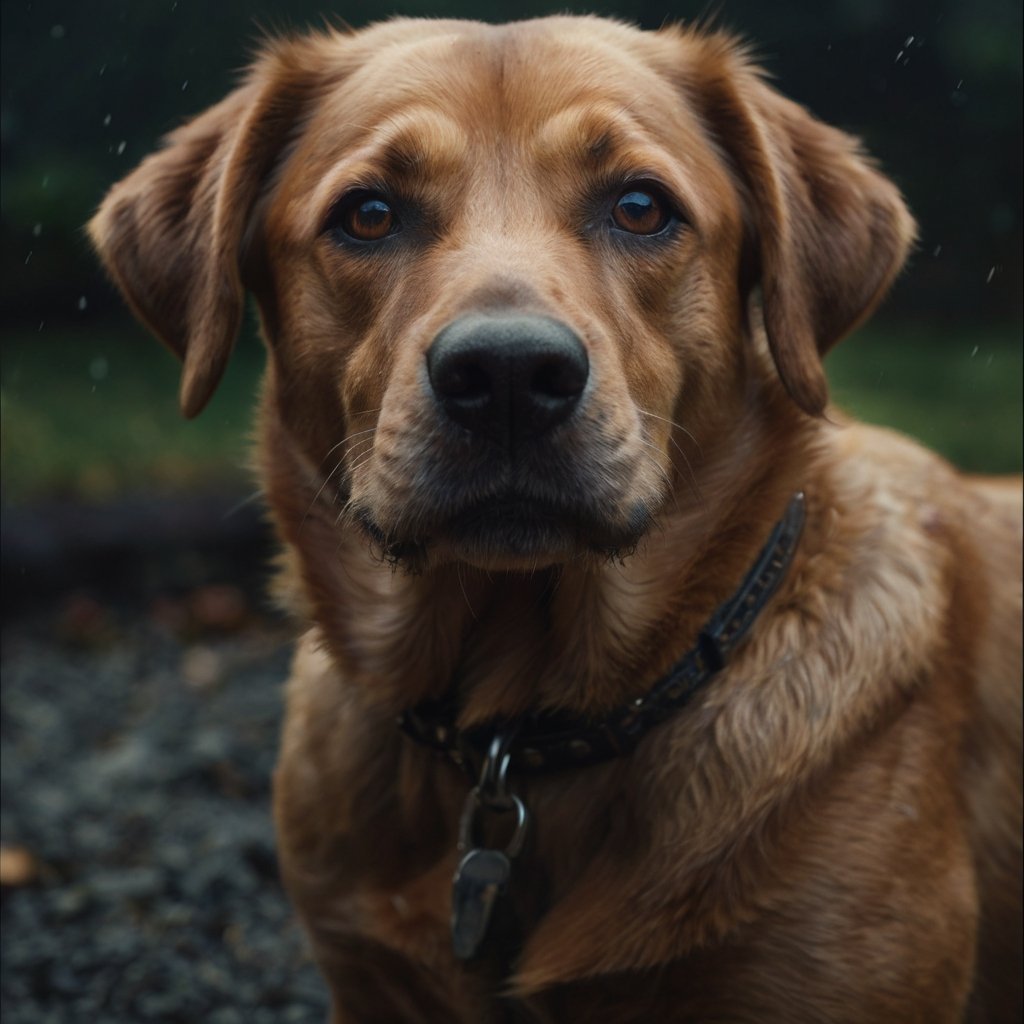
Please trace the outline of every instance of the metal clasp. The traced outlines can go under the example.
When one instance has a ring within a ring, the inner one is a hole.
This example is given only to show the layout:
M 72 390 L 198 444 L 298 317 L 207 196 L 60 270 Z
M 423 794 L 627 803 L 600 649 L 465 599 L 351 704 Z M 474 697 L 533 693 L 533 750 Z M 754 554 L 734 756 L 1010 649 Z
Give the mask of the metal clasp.
M 512 759 L 510 749 L 515 734 L 513 730 L 500 730 L 493 737 L 481 767 L 479 782 L 469 793 L 464 804 L 460 820 L 458 848 L 461 853 L 478 845 L 475 836 L 479 813 L 485 810 L 501 814 L 513 812 L 515 816 L 512 834 L 505 848 L 506 855 L 512 859 L 523 849 L 529 816 L 522 800 L 508 790 L 508 774 Z

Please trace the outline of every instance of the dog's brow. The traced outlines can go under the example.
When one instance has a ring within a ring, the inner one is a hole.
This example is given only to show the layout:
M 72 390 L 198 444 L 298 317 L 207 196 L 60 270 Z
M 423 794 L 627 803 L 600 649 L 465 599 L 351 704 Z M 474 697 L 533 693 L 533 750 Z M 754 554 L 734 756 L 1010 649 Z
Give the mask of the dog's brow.
M 616 108 L 585 103 L 567 108 L 548 118 L 538 129 L 535 135 L 537 154 L 542 161 L 571 159 L 574 163 L 586 165 L 607 160 L 613 153 L 634 145 L 641 140 L 641 132 L 635 121 L 624 108 Z
M 467 140 L 464 132 L 455 120 L 436 110 L 425 107 L 418 107 L 387 117 L 378 135 L 379 159 L 385 170 L 398 175 L 412 171 L 440 174 L 451 171 L 463 163 L 467 149 Z

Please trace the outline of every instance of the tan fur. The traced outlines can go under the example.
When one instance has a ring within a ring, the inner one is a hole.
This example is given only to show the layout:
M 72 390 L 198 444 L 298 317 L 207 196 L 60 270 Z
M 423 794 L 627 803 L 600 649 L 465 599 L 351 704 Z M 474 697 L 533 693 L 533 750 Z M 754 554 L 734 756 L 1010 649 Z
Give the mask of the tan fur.
M 335 1021 L 375 1021 L 1020 1021 L 1021 485 L 968 479 L 905 438 L 818 415 L 828 399 L 820 355 L 871 312 L 902 264 L 914 229 L 898 193 L 847 138 L 773 92 L 732 39 L 673 28 L 649 34 L 595 18 L 554 18 L 508 26 L 410 20 L 282 42 L 266 49 L 235 93 L 179 131 L 109 195 L 90 227 L 95 244 L 138 315 L 183 359 L 182 410 L 193 416 L 212 394 L 230 352 L 247 287 L 257 299 L 270 355 L 259 426 L 262 481 L 286 552 L 282 591 L 309 626 L 295 657 L 274 802 L 283 874 L 333 992 Z M 526 937 L 509 977 L 451 955 L 448 910 L 464 776 L 398 733 L 394 715 L 459 680 L 463 724 L 550 707 L 595 714 L 641 694 L 688 649 L 712 610 L 736 588 L 794 491 L 806 491 L 808 520 L 793 567 L 732 662 L 688 708 L 649 734 L 630 758 L 515 782 L 534 820 L 508 896 Z M 487 459 L 457 444 L 424 383 L 424 357 L 440 329 L 470 311 L 537 312 L 569 325 L 584 343 L 595 384 L 538 469 L 590 510 L 596 533 L 522 552 L 466 549 L 446 526 L 446 501 L 472 501 Z M 657 179 L 686 213 L 668 244 L 613 245 L 594 209 L 634 179 Z M 357 255 L 323 228 L 338 196 L 382 182 L 413 212 L 398 241 Z M 639 513 L 651 518 L 637 543 L 607 557 Z M 357 509 L 404 567 L 391 567 L 358 524 Z

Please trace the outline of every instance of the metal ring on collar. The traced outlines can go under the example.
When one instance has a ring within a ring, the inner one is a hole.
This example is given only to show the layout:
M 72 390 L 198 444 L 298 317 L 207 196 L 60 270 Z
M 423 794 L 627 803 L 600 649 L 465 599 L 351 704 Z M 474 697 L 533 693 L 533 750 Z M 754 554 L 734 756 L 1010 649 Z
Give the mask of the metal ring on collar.
M 483 809 L 496 810 L 500 813 L 514 810 L 515 820 L 512 834 L 503 852 L 511 859 L 518 855 L 524 844 L 528 822 L 528 813 L 522 801 L 516 795 L 507 795 L 505 806 L 498 808 L 486 803 L 482 797 L 479 786 L 472 789 L 467 796 L 461 816 L 458 843 L 458 851 L 463 852 L 476 846 L 474 831 L 478 811 Z

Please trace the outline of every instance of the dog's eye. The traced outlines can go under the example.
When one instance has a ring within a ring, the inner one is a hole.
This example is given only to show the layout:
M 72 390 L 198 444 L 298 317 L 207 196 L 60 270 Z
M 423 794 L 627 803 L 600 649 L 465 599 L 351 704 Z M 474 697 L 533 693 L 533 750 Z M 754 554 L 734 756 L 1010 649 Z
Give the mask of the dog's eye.
M 334 228 L 339 229 L 346 235 L 355 240 L 365 242 L 378 241 L 398 230 L 398 219 L 391 205 L 383 198 L 378 195 L 362 193 L 345 200 L 331 220 Z
M 659 233 L 668 225 L 671 215 L 666 203 L 657 195 L 649 191 L 638 189 L 630 189 L 619 196 L 612 210 L 612 218 L 616 227 L 629 233 L 641 235 L 651 235 Z

